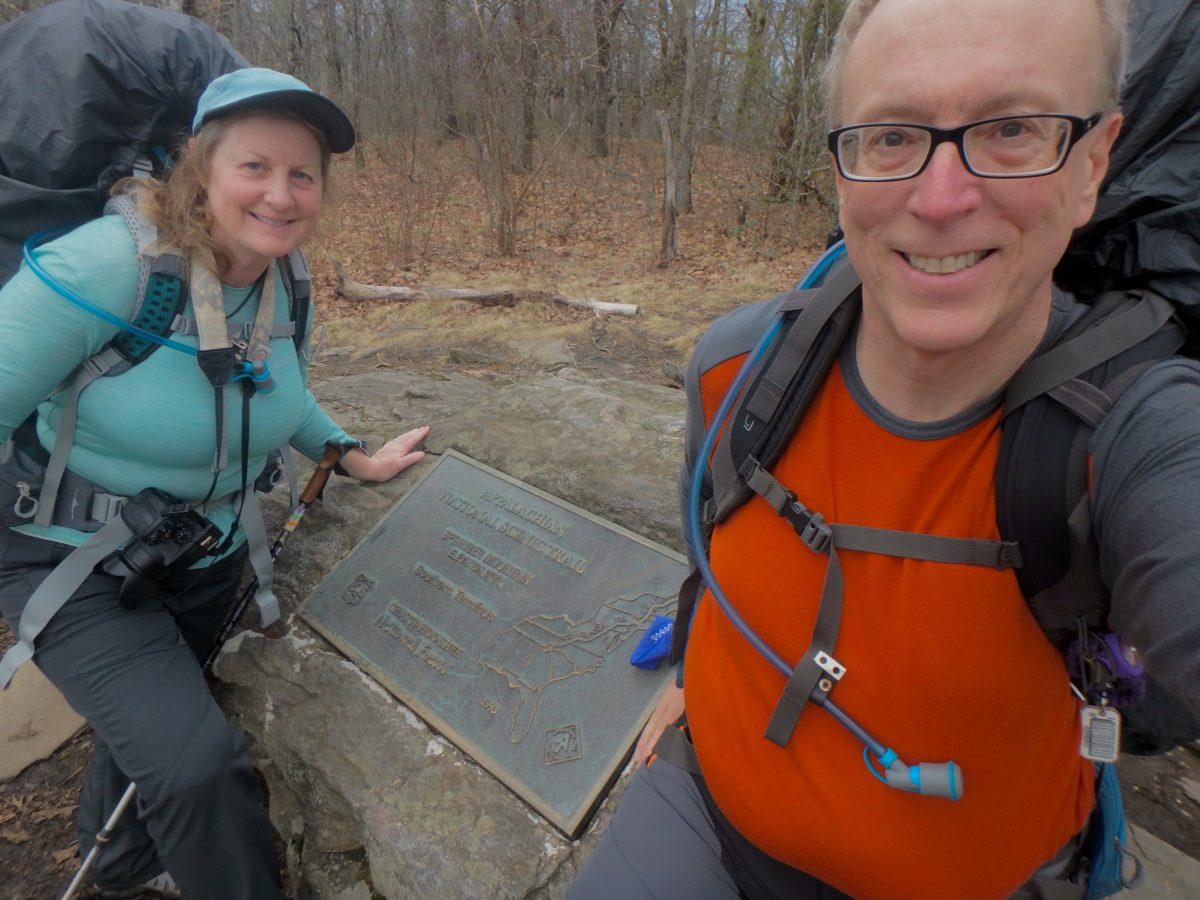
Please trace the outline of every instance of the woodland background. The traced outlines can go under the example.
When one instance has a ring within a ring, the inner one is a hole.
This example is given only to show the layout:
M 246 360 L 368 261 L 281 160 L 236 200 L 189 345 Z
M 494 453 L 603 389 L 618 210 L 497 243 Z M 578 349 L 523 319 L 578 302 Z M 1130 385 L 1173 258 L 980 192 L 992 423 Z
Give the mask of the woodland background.
M 700 215 L 734 242 L 758 245 L 775 254 L 796 248 L 832 224 L 834 199 L 820 104 L 819 75 L 845 0 L 310 0 L 169 0 L 156 4 L 192 15 L 212 25 L 253 63 L 286 70 L 335 99 L 350 113 L 362 138 L 353 156 L 355 172 L 395 176 L 380 195 L 390 253 L 404 263 L 418 262 L 453 239 L 455 249 L 515 257 L 548 240 L 588 243 L 592 214 L 630 205 L 652 229 L 654 261 L 666 265 L 698 249 L 668 233 L 675 217 Z M 0 0 L 0 23 L 44 4 L 43 0 Z

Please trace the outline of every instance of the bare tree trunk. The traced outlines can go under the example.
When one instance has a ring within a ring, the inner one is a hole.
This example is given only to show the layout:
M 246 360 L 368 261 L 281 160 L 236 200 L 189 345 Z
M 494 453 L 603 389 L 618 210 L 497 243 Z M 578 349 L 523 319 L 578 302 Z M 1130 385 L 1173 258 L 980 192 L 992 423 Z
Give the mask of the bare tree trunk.
M 607 157 L 609 153 L 608 136 L 608 117 L 610 107 L 614 99 L 612 85 L 612 36 L 617 18 L 624 4 L 624 0 L 593 0 L 592 12 L 596 49 L 596 86 L 592 112 L 592 155 L 599 157 Z
M 447 10 L 449 0 L 434 0 L 432 26 L 436 75 L 434 82 L 436 109 L 436 117 L 440 132 L 440 140 L 453 139 L 461 136 L 460 127 L 456 112 L 453 84 Z
M 734 124 L 735 130 L 740 133 L 745 126 L 749 111 L 760 109 L 767 72 L 767 63 L 765 55 L 765 35 L 770 9 L 770 0 L 747 0 L 745 7 L 748 24 L 748 30 L 745 53 L 745 66 L 739 85 Z
M 341 51 L 343 24 L 339 22 L 338 11 L 338 0 L 325 0 L 324 8 L 325 16 L 325 58 L 327 70 L 325 82 L 336 99 L 340 101 L 344 95 L 344 66 Z
M 658 111 L 657 116 L 662 136 L 664 155 L 664 188 L 663 221 L 658 266 L 664 268 L 670 266 L 677 254 L 676 245 L 676 163 L 669 117 L 665 111 Z
M 300 0 L 289 0 L 289 26 L 288 30 L 292 38 L 288 46 L 289 73 L 296 75 L 304 71 L 302 63 L 305 56 L 305 49 L 301 16 L 297 7 Z
M 837 23 L 837 15 L 842 5 L 838 3 L 832 5 L 826 0 L 810 0 L 800 24 L 800 30 L 789 76 L 784 108 L 776 128 L 776 140 L 772 158 L 769 193 L 772 201 L 781 202 L 796 194 L 802 185 L 799 171 L 806 156 L 804 147 L 814 135 L 805 134 L 806 129 L 811 131 L 814 126 L 803 113 L 805 105 L 806 93 L 812 89 L 810 79 L 814 77 L 824 56 L 820 46 L 822 37 L 828 38 Z M 817 132 L 822 130 L 820 124 L 816 123 Z
M 352 76 L 351 103 L 351 117 L 359 138 L 356 142 L 354 152 L 356 171 L 363 172 L 366 168 L 366 160 L 362 135 L 362 103 L 366 81 L 362 72 L 367 64 L 364 49 L 362 11 L 359 0 L 349 0 L 349 4 L 344 10 L 349 21 L 353 52 L 351 67 Z
M 674 168 L 676 197 L 679 211 L 685 214 L 693 213 L 691 182 L 691 177 L 696 149 L 695 124 L 693 120 L 696 83 L 696 0 L 685 0 L 677 5 L 681 29 L 684 74 L 679 109 L 677 155 Z
M 513 18 L 517 26 L 519 42 L 519 55 L 517 66 L 520 80 L 521 108 L 521 128 L 518 155 L 514 168 L 519 175 L 532 172 L 535 136 L 536 77 L 538 60 L 538 35 L 534 33 L 538 25 L 530 22 L 529 0 L 515 0 L 512 9 Z M 534 15 L 539 13 L 535 6 Z

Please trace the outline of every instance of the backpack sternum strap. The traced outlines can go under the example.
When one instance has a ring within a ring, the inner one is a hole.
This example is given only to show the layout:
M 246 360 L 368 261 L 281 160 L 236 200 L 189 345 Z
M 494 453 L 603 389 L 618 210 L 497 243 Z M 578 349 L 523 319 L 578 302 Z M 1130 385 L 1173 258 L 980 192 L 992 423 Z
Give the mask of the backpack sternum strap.
M 1021 567 L 1021 553 L 1017 542 L 970 538 L 961 538 L 856 525 L 826 523 L 822 515 L 807 508 L 780 482 L 751 458 L 743 468 L 743 474 L 749 487 L 758 494 L 781 516 L 788 520 L 803 542 L 815 552 L 823 552 L 832 541 L 838 548 L 941 563 L 975 565 L 1001 569 Z
M 969 538 L 960 538 L 851 525 L 830 525 L 836 546 L 840 548 L 933 562 L 982 566 L 1000 569 L 1019 568 L 1022 563 L 1020 549 L 1016 541 L 997 541 Z
M 829 558 L 819 603 L 812 639 L 791 674 L 768 724 L 765 737 L 780 746 L 786 746 L 808 701 L 823 705 L 834 685 L 847 670 L 834 656 L 843 605 L 843 574 L 837 552 L 838 548 L 941 563 L 974 565 L 1001 569 L 1021 566 L 1021 554 L 1016 542 L 951 537 L 861 526 L 826 523 L 820 513 L 810 510 L 753 458 L 748 459 L 741 472 L 748 486 L 790 523 L 805 545 L 814 552 L 827 553 Z

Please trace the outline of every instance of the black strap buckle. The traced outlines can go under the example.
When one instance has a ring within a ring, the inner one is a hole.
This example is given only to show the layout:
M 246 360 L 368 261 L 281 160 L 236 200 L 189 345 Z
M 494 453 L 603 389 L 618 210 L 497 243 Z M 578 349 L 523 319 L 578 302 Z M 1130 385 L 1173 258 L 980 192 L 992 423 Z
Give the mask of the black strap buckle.
M 793 497 L 792 501 L 784 508 L 783 515 L 792 526 L 804 544 L 817 553 L 826 552 L 832 543 L 833 537 L 832 529 L 824 520 L 822 514 L 809 510 Z

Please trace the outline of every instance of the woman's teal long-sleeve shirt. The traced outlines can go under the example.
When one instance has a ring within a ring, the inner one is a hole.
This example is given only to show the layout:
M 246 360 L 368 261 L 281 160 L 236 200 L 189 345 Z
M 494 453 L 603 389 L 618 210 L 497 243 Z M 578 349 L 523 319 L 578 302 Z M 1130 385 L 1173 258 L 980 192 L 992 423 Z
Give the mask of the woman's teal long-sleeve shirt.
M 145 361 L 120 375 L 96 379 L 80 396 L 77 428 L 67 468 L 118 495 L 131 496 L 150 486 L 187 501 L 200 501 L 210 490 L 216 433 L 214 391 L 191 354 L 160 346 Z M 0 442 L 36 409 L 38 439 L 47 450 L 53 446 L 64 408 L 65 391 L 55 392 L 80 364 L 107 344 L 119 329 L 58 295 L 25 265 L 0 292 Z M 352 439 L 322 410 L 307 387 L 307 364 L 289 336 L 271 340 L 268 365 L 277 387 L 272 392 L 255 394 L 250 401 L 248 477 L 259 474 L 271 449 L 288 444 L 311 459 L 319 459 L 327 442 L 351 443 Z M 39 263 L 58 281 L 123 321 L 130 319 L 138 291 L 139 269 L 134 241 L 121 217 L 106 215 L 39 249 Z M 241 488 L 242 400 L 239 386 L 223 387 L 228 465 L 220 474 L 210 496 L 222 498 Z M 258 304 L 246 301 L 252 289 L 225 287 L 224 304 L 230 323 L 252 322 Z M 24 532 L 77 545 L 86 535 L 56 526 L 48 529 L 22 524 Z M 278 275 L 275 294 L 275 322 L 289 321 L 288 294 Z M 228 502 L 205 512 L 224 531 L 231 526 L 236 510 Z M 196 347 L 195 336 L 175 336 L 171 340 Z M 311 311 L 305 333 L 311 335 Z M 191 315 L 190 300 L 183 315 Z

